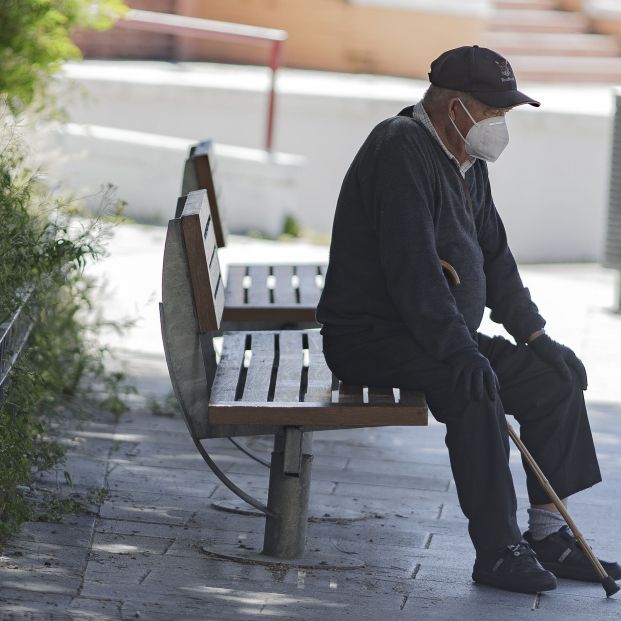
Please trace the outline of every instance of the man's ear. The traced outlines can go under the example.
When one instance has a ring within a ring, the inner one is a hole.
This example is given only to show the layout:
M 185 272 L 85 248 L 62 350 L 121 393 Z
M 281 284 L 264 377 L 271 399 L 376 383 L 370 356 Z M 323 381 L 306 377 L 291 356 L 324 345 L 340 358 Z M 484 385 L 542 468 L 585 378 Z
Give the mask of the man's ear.
M 456 121 L 456 109 L 460 106 L 458 97 L 455 97 L 448 100 L 448 112 L 449 118 L 451 118 L 455 123 Z

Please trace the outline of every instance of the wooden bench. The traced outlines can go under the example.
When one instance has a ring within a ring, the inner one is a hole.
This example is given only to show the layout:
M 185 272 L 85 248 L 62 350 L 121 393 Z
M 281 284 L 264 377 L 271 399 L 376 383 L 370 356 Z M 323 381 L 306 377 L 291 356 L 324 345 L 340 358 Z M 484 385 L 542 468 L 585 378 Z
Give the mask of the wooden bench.
M 252 558 L 253 562 L 269 562 L 274 559 L 298 559 L 304 554 L 311 470 L 313 431 L 359 427 L 427 424 L 427 408 L 423 394 L 382 387 L 347 386 L 339 382 L 328 369 L 322 353 L 321 336 L 317 330 L 297 330 L 224 333 L 219 361 L 214 348 L 214 337 L 219 335 L 225 302 L 215 235 L 206 190 L 192 192 L 181 200 L 182 208 L 179 216 L 169 221 L 164 253 L 160 314 L 164 347 L 171 380 L 194 443 L 208 465 L 225 485 L 241 498 L 266 515 L 262 554 L 244 550 L 222 554 L 227 558 Z M 274 434 L 267 505 L 247 494 L 228 478 L 212 459 L 202 441 L 211 438 L 261 435 Z
M 316 327 L 315 310 L 320 297 L 327 268 L 326 264 L 318 263 L 274 264 L 232 264 L 228 266 L 224 298 L 225 302 L 223 320 L 229 328 L 234 321 L 239 326 L 245 324 L 263 328 L 273 327 L 295 326 Z M 185 163 L 182 186 L 182 194 L 203 189 L 207 191 L 215 238 L 219 248 L 226 246 L 226 233 L 221 206 L 221 189 L 217 175 L 217 162 L 212 141 L 204 141 L 192 147 Z M 177 205 L 176 218 L 181 214 L 182 205 Z

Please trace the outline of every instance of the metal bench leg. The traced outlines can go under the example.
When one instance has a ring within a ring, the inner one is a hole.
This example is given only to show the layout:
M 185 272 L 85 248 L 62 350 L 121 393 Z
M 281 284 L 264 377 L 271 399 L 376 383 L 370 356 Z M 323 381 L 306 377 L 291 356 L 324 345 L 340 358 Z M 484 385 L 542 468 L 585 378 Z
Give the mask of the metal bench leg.
M 275 436 L 274 450 L 271 459 L 268 499 L 268 509 L 275 515 L 266 517 L 264 544 L 262 554 L 276 558 L 293 559 L 303 555 L 305 546 L 309 495 L 310 490 L 312 455 L 312 432 L 303 433 L 300 429 L 288 427 Z

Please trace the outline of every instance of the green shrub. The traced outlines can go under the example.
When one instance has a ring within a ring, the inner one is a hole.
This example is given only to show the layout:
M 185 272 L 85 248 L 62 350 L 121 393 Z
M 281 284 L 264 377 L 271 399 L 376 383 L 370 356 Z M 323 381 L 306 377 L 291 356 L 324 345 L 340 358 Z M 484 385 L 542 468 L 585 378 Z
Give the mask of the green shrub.
M 0 322 L 10 318 L 23 302 L 25 291 L 31 292 L 23 310 L 34 325 L 27 347 L 9 376 L 0 405 L 0 540 L 29 515 L 20 487 L 29 484 L 33 471 L 48 469 L 63 459 L 63 449 L 54 437 L 53 430 L 59 418 L 88 414 L 89 406 L 103 406 L 118 416 L 125 410 L 124 394 L 131 391 L 121 374 L 107 372 L 104 363 L 105 349 L 98 344 L 97 333 L 101 323 L 93 313 L 91 295 L 95 283 L 84 276 L 84 265 L 102 255 L 107 225 L 100 219 L 80 220 L 70 214 L 62 200 L 51 198 L 37 180 L 37 175 L 26 167 L 16 138 L 10 138 L 0 146 Z M 0 123 L 0 136 L 11 135 L 10 123 Z M 103 196 L 104 205 L 112 209 L 110 195 Z
M 30 514 L 23 493 L 34 471 L 49 468 L 63 459 L 63 449 L 53 436 L 59 418 L 88 413 L 90 406 L 103 406 L 118 416 L 125 410 L 124 394 L 132 390 L 126 386 L 122 373 L 107 373 L 104 363 L 105 349 L 98 345 L 97 334 L 100 323 L 92 314 L 91 294 L 94 284 L 83 275 L 84 266 L 102 254 L 105 230 L 100 219 L 81 221 L 71 216 L 66 204 L 50 197 L 24 162 L 23 151 L 14 135 L 17 117 L 27 110 L 35 115 L 57 111 L 52 87 L 54 75 L 65 60 L 81 57 L 70 37 L 75 28 L 108 28 L 125 10 L 122 0 L 0 0 L 0 322 L 10 318 L 23 301 L 25 293 L 31 292 L 24 310 L 34 326 L 26 349 L 11 372 L 0 400 L 0 540 Z M 73 505 L 61 500 L 52 503 L 56 510 Z M 110 205 L 110 195 L 104 192 L 103 204 Z M 72 482 L 70 473 L 65 474 L 67 482 Z
M 60 69 L 62 62 L 82 56 L 70 38 L 71 32 L 77 27 L 103 29 L 110 27 L 125 10 L 122 0 L 0 0 L 0 91 L 14 114 L 20 112 L 35 102 L 40 110 L 53 107 L 49 87 L 53 74 Z

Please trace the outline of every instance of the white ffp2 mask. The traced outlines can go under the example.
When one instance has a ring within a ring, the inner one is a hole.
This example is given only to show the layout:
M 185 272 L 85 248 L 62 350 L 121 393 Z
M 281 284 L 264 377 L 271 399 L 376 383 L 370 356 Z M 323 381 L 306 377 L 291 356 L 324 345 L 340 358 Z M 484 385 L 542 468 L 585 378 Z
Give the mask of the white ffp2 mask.
M 462 135 L 454 121 L 449 115 L 451 122 L 465 143 L 465 149 L 468 154 L 474 157 L 490 162 L 495 162 L 509 143 L 509 135 L 506 122 L 503 116 L 493 117 L 476 122 L 462 101 L 458 100 L 474 124 L 468 132 L 466 138 Z

